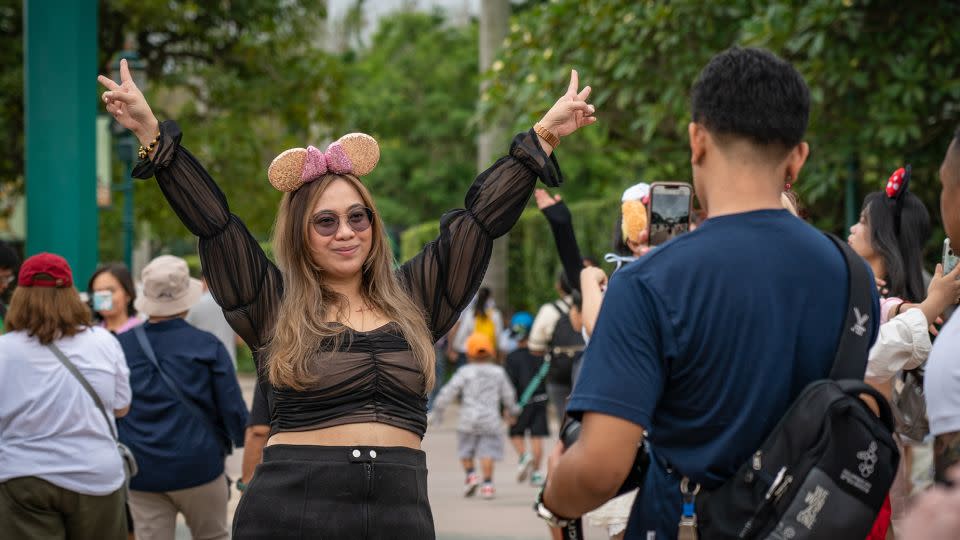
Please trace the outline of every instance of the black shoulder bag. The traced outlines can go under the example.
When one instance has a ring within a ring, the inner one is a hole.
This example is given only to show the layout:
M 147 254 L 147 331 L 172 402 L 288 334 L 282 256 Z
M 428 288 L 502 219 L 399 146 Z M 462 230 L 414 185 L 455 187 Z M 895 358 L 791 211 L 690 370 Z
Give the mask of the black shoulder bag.
M 701 492 L 685 477 L 681 485 L 684 502 L 680 529 L 685 538 L 798 540 L 861 539 L 868 535 L 895 477 L 900 455 L 893 436 L 894 420 L 886 398 L 862 381 L 868 354 L 873 283 L 861 258 L 835 236 L 828 235 L 845 257 L 849 273 L 849 299 L 848 312 L 829 378 L 810 383 L 794 402 L 762 445 L 734 476 L 715 489 Z M 874 398 L 879 409 L 879 418 L 859 397 L 864 394 Z
M 215 424 L 191 401 L 184 395 L 177 385 L 163 370 L 160 366 L 154 351 L 150 344 L 145 331 L 141 324 L 132 328 L 141 348 L 149 360 L 156 369 L 164 383 L 168 388 L 193 415 L 212 431 L 220 444 L 223 455 L 229 455 L 232 451 L 232 442 L 229 436 L 225 431 Z

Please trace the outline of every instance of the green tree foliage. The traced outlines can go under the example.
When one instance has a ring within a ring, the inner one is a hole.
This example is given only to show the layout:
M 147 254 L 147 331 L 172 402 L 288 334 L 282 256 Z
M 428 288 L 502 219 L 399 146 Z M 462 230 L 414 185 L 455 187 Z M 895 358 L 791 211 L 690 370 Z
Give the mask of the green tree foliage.
M 475 175 L 476 133 L 471 124 L 478 92 L 477 25 L 472 23 L 462 27 L 449 25 L 439 11 L 432 14 L 402 12 L 382 20 L 369 48 L 356 51 L 346 67 L 342 132 L 363 131 L 373 135 L 381 146 L 381 158 L 378 166 L 364 181 L 375 195 L 381 215 L 390 226 L 404 226 L 439 217 L 446 209 L 463 206 L 463 198 Z
M 508 243 L 509 262 L 508 273 L 508 286 L 509 308 L 516 309 L 536 310 L 540 305 L 554 297 L 554 284 L 561 268 L 550 228 L 539 209 L 531 208 L 524 212 L 517 224 L 510 232 Z M 574 227 L 583 255 L 602 260 L 603 255 L 611 251 L 616 217 L 620 210 L 619 198 L 580 201 L 569 205 L 574 218 Z M 440 228 L 435 220 L 406 229 L 402 236 L 401 255 L 404 260 L 411 258 L 428 242 L 436 237 Z M 605 266 L 608 271 L 613 267 Z
M 960 5 L 950 1 L 928 1 L 905 8 L 901 3 L 878 0 L 829 0 L 756 2 L 746 0 L 700 1 L 561 0 L 535 5 L 516 16 L 499 62 L 490 73 L 491 90 L 484 100 L 486 113 L 524 119 L 517 125 L 530 123 L 531 101 L 546 106 L 570 67 L 580 67 L 582 80 L 594 86 L 602 129 L 577 143 L 580 149 L 561 148 L 562 162 L 575 181 L 596 189 L 598 182 L 623 176 L 653 180 L 689 180 L 686 125 L 689 120 L 689 90 L 701 67 L 716 53 L 735 44 L 767 47 L 794 63 L 810 85 L 813 99 L 810 130 L 811 157 L 797 186 L 817 226 L 837 231 L 843 229 L 843 183 L 853 162 L 858 162 L 856 209 L 866 192 L 881 189 L 892 170 L 906 162 L 914 164 L 914 191 L 923 198 L 932 214 L 938 214 L 936 173 L 953 128 L 960 122 L 960 65 L 955 60 L 960 47 Z M 600 160 L 607 162 L 586 167 L 591 171 L 604 170 L 604 178 L 581 178 L 582 166 Z
M 24 138 L 23 71 L 23 17 L 21 0 L 0 0 L 0 34 L 6 36 L 0 49 L 0 147 L 3 151 L 0 155 L 0 184 L 14 183 L 23 176 Z
M 184 133 L 183 144 L 195 153 L 224 191 L 234 213 L 240 215 L 258 238 L 268 237 L 281 195 L 266 182 L 266 167 L 281 150 L 329 137 L 328 126 L 340 119 L 343 72 L 339 59 L 321 51 L 325 23 L 325 3 L 319 0 L 302 0 L 278 3 L 268 0 L 199 4 L 190 0 L 175 0 L 163 3 L 128 0 L 101 2 L 101 70 L 107 73 L 113 56 L 123 48 L 125 36 L 134 35 L 134 47 L 148 65 L 146 95 L 159 119 L 176 118 Z M 137 221 L 149 221 L 153 235 L 169 248 L 172 241 L 189 235 L 165 202 L 155 182 L 137 182 L 136 197 Z M 110 212 L 103 212 L 101 242 L 104 258 L 118 257 L 119 203 Z

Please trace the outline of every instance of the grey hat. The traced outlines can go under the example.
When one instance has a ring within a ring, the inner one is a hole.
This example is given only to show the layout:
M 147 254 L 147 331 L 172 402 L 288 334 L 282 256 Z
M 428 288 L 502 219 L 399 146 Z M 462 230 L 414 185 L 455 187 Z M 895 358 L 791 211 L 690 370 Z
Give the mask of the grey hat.
M 135 308 L 140 312 L 152 317 L 164 317 L 174 315 L 188 311 L 202 296 L 202 286 L 200 281 L 190 277 L 188 265 L 182 258 L 169 255 L 163 255 L 154 259 L 142 270 L 141 277 L 144 292 L 135 299 Z

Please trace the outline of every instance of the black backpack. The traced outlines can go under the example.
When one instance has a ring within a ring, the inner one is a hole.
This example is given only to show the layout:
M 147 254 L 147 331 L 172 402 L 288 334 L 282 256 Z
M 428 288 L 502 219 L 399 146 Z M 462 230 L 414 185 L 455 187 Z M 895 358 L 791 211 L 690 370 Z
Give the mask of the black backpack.
M 849 297 L 848 314 L 829 378 L 809 384 L 791 406 L 757 452 L 721 487 L 695 495 L 697 531 L 703 539 L 762 539 L 781 540 L 862 539 L 867 537 L 895 477 L 900 455 L 893 437 L 894 423 L 890 408 L 883 396 L 862 381 L 869 349 L 869 321 L 872 282 L 861 258 L 836 237 L 829 237 L 844 254 L 849 271 Z M 861 393 L 873 397 L 879 408 L 879 419 L 860 398 Z M 687 503 L 683 513 L 689 517 L 691 508 Z
M 569 308 L 564 301 L 562 305 L 567 307 L 566 312 L 561 306 L 560 301 L 551 303 L 551 306 L 558 311 L 560 315 L 548 345 L 547 353 L 550 364 L 546 379 L 551 383 L 568 386 L 572 384 L 573 363 L 582 354 L 585 344 L 582 335 L 573 328 L 569 314 Z

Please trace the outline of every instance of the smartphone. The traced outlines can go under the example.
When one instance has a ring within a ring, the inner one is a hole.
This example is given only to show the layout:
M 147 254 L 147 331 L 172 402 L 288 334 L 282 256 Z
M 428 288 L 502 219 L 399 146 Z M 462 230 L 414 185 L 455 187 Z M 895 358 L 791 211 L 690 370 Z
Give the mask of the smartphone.
M 673 238 L 689 231 L 692 208 L 692 187 L 689 183 L 679 182 L 656 182 L 650 185 L 650 218 L 648 226 L 649 246 L 656 246 L 664 243 Z
M 957 265 L 960 261 L 960 257 L 957 256 L 952 249 L 950 239 L 946 238 L 944 241 L 943 253 L 942 257 L 943 273 L 945 275 L 951 272 Z

